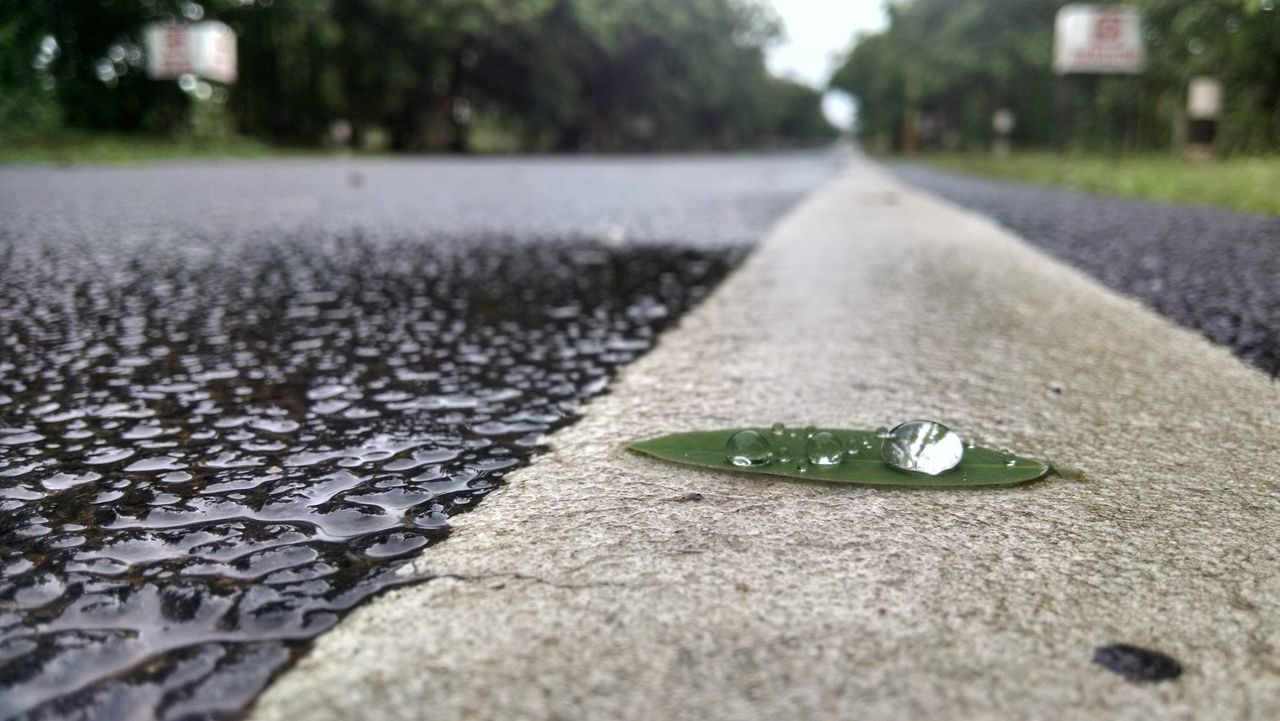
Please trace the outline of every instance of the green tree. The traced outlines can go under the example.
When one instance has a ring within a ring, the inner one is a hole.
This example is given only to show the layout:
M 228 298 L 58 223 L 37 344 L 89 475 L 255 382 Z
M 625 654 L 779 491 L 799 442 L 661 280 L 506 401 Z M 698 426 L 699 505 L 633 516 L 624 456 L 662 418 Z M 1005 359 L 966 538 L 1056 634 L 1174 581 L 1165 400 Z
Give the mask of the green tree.
M 828 137 L 832 131 L 821 118 L 818 93 L 772 78 L 765 69 L 764 51 L 779 34 L 778 20 L 754 0 L 683 0 L 671 4 L 641 0 L 204 0 L 142 0 L 126 3 L 1 0 L 0 98 L 0 127 L 25 122 L 16 109 L 46 106 L 72 127 L 121 131 L 175 131 L 191 126 L 188 117 L 222 102 L 239 131 L 279 143 L 311 145 L 324 141 L 336 121 L 350 122 L 357 143 L 380 130 L 397 150 L 467 151 L 476 120 L 502 127 L 526 149 L 640 149 L 743 146 L 797 133 L 812 141 Z M 203 19 L 226 21 L 238 35 L 239 82 L 228 92 L 185 94 L 175 83 L 150 81 L 142 74 L 141 35 L 147 22 Z
M 1147 70 L 1140 78 L 1054 77 L 1051 67 L 1053 17 L 1066 2 L 1059 0 L 900 0 L 889 5 L 890 24 L 886 31 L 859 39 L 831 80 L 832 85 L 853 93 L 860 101 L 860 131 L 864 137 L 900 145 L 918 117 L 928 118 L 945 146 L 980 147 L 989 142 L 991 113 L 998 107 L 1012 108 L 1020 120 L 1016 137 L 1023 144 L 1048 145 L 1054 137 L 1055 122 L 1072 144 L 1095 149 L 1122 144 L 1164 148 L 1177 129 L 1187 83 L 1194 75 L 1211 74 L 1224 80 L 1226 100 L 1221 147 L 1232 152 L 1280 149 L 1280 22 L 1270 0 L 1132 0 L 1143 14 L 1149 61 Z M 1061 95 L 1055 102 L 1054 85 Z
M 158 85 L 144 78 L 140 27 L 149 19 L 179 14 L 179 3 L 159 0 L 149 3 L 74 3 L 55 0 L 0 0 L 0 98 L 0 123 L 12 125 L 33 119 L 22 108 L 36 108 L 52 102 L 66 126 L 94 130 L 166 130 L 186 115 L 186 99 L 175 87 Z

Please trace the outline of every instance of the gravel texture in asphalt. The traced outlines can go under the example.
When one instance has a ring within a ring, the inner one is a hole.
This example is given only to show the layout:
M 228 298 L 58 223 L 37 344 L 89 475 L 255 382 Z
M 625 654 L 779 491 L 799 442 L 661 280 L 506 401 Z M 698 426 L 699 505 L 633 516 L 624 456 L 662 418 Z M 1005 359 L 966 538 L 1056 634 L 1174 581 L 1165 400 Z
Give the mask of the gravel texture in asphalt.
M 1023 236 L 1028 241 L 1089 274 L 1114 289 L 1136 297 L 1156 311 L 1234 351 L 1241 358 L 1273 376 L 1280 374 L 1280 219 L 1205 207 L 1183 206 L 1100 196 L 1004 181 L 976 178 L 909 164 L 895 164 L 892 170 L 910 183 L 989 216 Z
M 660 330 L 697 301 L 737 262 L 775 216 L 835 169 L 827 155 L 751 159 L 240 164 L 140 169 L 0 170 L 0 447 L 0 718 L 207 718 L 238 715 L 273 675 L 351 608 L 384 588 L 416 580 L 401 560 L 447 534 L 448 516 L 469 508 L 539 450 L 542 434 L 573 421 L 582 401 L 600 392 L 616 369 L 650 348 Z

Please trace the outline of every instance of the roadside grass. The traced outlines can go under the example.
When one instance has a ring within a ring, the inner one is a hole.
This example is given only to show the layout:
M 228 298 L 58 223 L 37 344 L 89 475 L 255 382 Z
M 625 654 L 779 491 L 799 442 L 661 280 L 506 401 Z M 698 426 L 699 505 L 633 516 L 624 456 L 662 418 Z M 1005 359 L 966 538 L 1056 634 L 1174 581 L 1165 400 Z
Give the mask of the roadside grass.
M 1222 159 L 1203 162 L 1192 162 L 1169 156 L 1153 155 L 1118 157 L 1027 152 L 1003 158 L 982 154 L 945 154 L 921 156 L 912 160 L 960 173 L 989 176 L 1103 194 L 1185 204 L 1211 205 L 1249 212 L 1280 215 L 1280 156 Z
M 167 137 L 65 132 L 32 134 L 0 134 L 0 165 L 25 164 L 48 165 L 101 164 L 126 164 L 165 160 L 275 157 L 298 154 L 302 152 L 276 148 L 255 140 L 234 136 L 210 140 L 187 137 Z

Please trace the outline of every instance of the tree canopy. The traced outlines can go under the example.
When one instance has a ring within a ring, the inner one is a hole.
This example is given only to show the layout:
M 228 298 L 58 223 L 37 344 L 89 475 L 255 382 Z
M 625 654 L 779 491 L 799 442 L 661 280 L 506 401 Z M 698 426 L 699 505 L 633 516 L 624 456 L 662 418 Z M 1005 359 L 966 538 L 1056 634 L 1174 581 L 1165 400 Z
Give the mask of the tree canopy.
M 683 0 L 666 4 L 643 0 L 203 0 L 142 0 L 134 1 L 0 0 L 0 131 L 45 122 L 92 130 L 174 132 L 186 126 L 199 106 L 217 105 L 239 132 L 286 144 L 322 143 L 336 123 L 349 128 L 357 143 L 382 136 L 396 150 L 468 150 L 479 136 L 500 134 L 512 150 L 727 148 L 771 142 L 821 140 L 835 133 L 821 115 L 819 91 L 768 74 L 763 53 L 781 32 L 776 16 L 752 0 Z M 218 19 L 237 32 L 240 78 L 231 88 L 186 87 L 145 78 L 141 32 L 148 22 Z
M 1079 147 L 1166 147 L 1179 126 L 1187 82 L 1196 75 L 1213 75 L 1223 82 L 1225 99 L 1220 145 L 1227 151 L 1259 151 L 1280 149 L 1280 14 L 1271 0 L 1131 0 L 1142 13 L 1148 60 L 1146 72 L 1138 77 L 1081 77 L 1056 81 L 1051 68 L 1054 18 L 1063 0 L 890 0 L 888 29 L 859 39 L 832 78 L 832 85 L 858 97 L 861 136 L 880 145 L 901 144 L 904 136 L 925 129 L 925 141 L 949 147 L 984 146 L 990 141 L 992 113 L 998 108 L 1011 108 L 1019 119 L 1014 137 L 1026 144 L 1046 145 L 1054 141 L 1055 121 L 1065 143 Z

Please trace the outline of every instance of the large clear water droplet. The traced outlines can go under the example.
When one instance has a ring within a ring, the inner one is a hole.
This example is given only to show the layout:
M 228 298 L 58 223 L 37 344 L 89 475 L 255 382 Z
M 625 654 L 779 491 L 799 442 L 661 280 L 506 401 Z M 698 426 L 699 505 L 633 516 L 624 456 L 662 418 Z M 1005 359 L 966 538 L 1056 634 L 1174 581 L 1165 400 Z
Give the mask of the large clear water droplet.
M 772 448 L 765 436 L 754 430 L 744 430 L 733 434 L 727 441 L 725 450 L 727 460 L 734 465 L 743 467 L 767 465 L 772 457 Z
M 886 463 L 898 470 L 929 475 L 938 475 L 953 469 L 959 465 L 964 453 L 964 446 L 961 437 L 943 425 L 932 421 L 916 420 L 901 424 L 888 433 L 882 444 L 881 454 Z
M 845 453 L 844 444 L 834 435 L 825 431 L 819 431 L 812 434 L 808 439 L 806 445 L 806 454 L 810 462 L 819 466 L 836 466 L 843 460 Z

